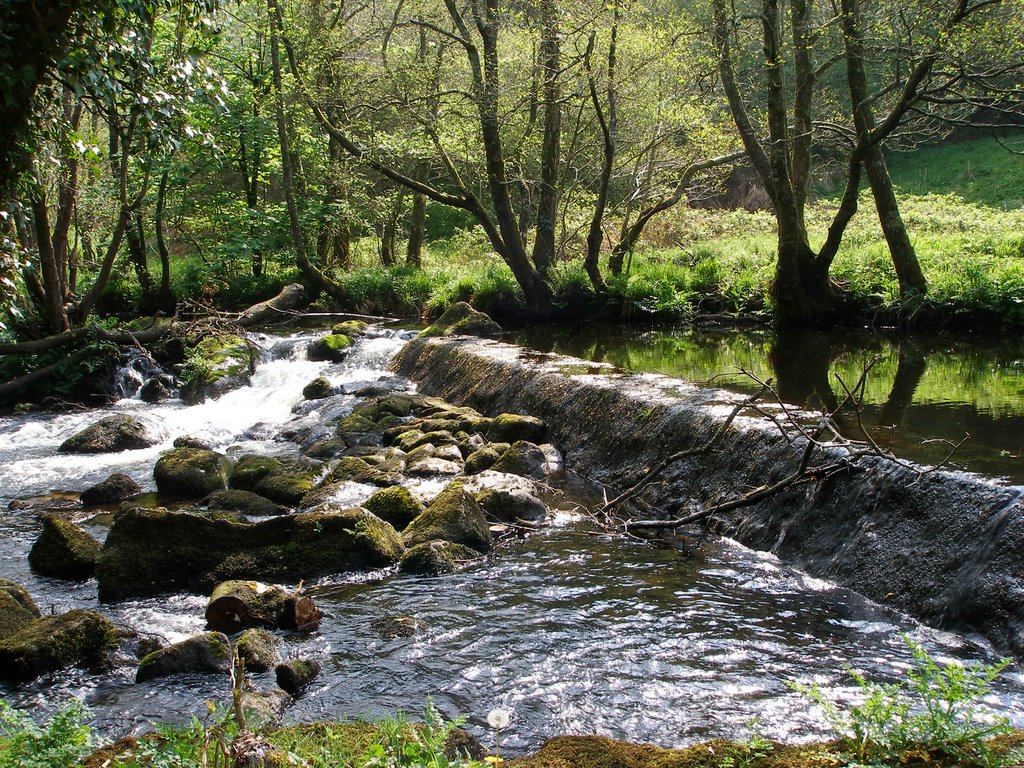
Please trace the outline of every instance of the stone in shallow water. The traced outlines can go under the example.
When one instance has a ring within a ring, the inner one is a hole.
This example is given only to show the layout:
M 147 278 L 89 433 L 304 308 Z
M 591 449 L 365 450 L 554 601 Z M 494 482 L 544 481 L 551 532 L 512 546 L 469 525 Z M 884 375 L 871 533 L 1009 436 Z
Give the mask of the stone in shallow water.
M 83 580 L 92 576 L 95 570 L 95 563 L 101 548 L 100 543 L 85 531 L 72 523 L 56 515 L 48 514 L 43 517 L 43 530 L 31 549 L 28 558 L 31 566 L 34 571 L 43 575 L 72 580 Z
M 97 453 L 118 452 L 145 448 L 158 444 L 160 440 L 143 420 L 127 415 L 117 415 L 104 418 L 72 436 L 62 443 L 58 450 L 63 453 Z
M 116 630 L 111 621 L 97 611 L 75 609 L 63 614 L 43 616 L 0 640 L 0 676 L 13 680 L 24 680 L 34 678 L 41 674 L 73 665 L 98 655 L 116 644 Z
M 231 657 L 231 647 L 227 636 L 220 632 L 208 632 L 171 645 L 153 652 L 142 659 L 136 675 L 136 682 L 139 683 L 156 678 L 185 673 L 201 673 L 226 674 L 230 671 Z
M 106 479 L 82 492 L 81 499 L 83 505 L 88 506 L 113 503 L 129 499 L 141 493 L 142 489 L 131 477 L 122 473 L 113 473 Z

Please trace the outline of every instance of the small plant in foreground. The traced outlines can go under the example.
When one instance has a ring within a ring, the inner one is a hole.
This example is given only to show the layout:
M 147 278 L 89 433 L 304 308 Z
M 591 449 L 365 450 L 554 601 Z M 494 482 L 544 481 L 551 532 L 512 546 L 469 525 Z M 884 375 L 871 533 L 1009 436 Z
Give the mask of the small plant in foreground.
M 72 699 L 58 710 L 46 724 L 38 725 L 27 713 L 13 708 L 4 700 L 0 698 L 0 768 L 65 768 L 78 764 L 92 746 L 90 727 L 83 722 L 88 714 L 85 706 L 79 699 Z
M 770 740 L 765 737 L 759 726 L 758 718 L 753 718 L 748 724 L 749 736 L 746 741 L 738 742 L 726 752 L 720 761 L 721 768 L 750 768 L 769 756 L 774 751 L 774 746 Z
M 1012 731 L 1007 719 L 993 716 L 981 702 L 994 681 L 1010 662 L 1007 658 L 993 665 L 974 664 L 966 667 L 955 664 L 938 665 L 921 645 L 904 636 L 913 658 L 913 665 L 902 682 L 894 684 L 880 684 L 869 681 L 859 672 L 849 670 L 864 697 L 863 702 L 844 708 L 825 694 L 817 684 L 807 686 L 793 683 L 792 687 L 820 706 L 829 724 L 841 738 L 844 746 L 858 762 L 875 765 L 900 761 L 909 752 L 924 750 L 983 765 L 1010 765 L 1019 763 L 1019 755 L 1008 755 L 1003 759 L 991 752 L 987 741 Z

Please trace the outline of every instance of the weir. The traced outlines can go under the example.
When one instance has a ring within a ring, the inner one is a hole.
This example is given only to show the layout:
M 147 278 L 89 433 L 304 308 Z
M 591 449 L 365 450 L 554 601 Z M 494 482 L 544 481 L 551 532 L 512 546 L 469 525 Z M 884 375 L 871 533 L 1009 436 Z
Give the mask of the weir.
M 984 635 L 999 651 L 1024 656 L 1024 590 L 1021 555 L 1024 550 L 1024 487 L 1004 485 L 966 474 L 938 470 L 925 473 L 892 461 L 870 456 L 840 476 L 783 492 L 754 505 L 712 519 L 714 530 L 753 548 L 770 552 L 816 576 L 844 585 L 881 604 L 902 610 L 935 627 Z M 673 452 L 707 443 L 741 396 L 654 374 L 625 374 L 612 367 L 475 338 L 420 338 L 409 343 L 392 363 L 393 370 L 417 382 L 421 391 L 488 412 L 520 412 L 540 417 L 549 424 L 549 438 L 563 448 L 567 468 L 618 490 L 631 484 L 645 468 Z M 693 500 L 715 500 L 782 479 L 798 465 L 802 444 L 790 442 L 767 420 L 740 416 L 715 451 L 686 459 L 670 467 L 653 490 L 657 505 L 672 510 Z

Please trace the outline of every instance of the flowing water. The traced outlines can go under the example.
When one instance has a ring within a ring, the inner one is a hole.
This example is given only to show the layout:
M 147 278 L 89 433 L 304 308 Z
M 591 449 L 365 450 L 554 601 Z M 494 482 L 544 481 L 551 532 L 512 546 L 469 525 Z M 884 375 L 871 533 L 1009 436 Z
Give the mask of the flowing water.
M 466 714 L 469 728 L 489 741 L 485 715 L 500 705 L 514 712 L 502 744 L 519 753 L 558 733 L 595 733 L 668 745 L 687 744 L 714 736 L 743 737 L 753 717 L 768 736 L 797 740 L 827 734 L 825 724 L 787 683 L 815 681 L 840 700 L 857 697 L 846 666 L 883 681 L 896 681 L 911 661 L 903 632 L 943 659 L 992 661 L 986 647 L 973 640 L 924 628 L 847 590 L 811 578 L 727 540 L 709 540 L 695 553 L 594 535 L 574 504 L 587 501 L 590 491 L 568 477 L 551 526 L 503 545 L 493 556 L 456 574 L 423 579 L 386 573 L 342 574 L 319 580 L 311 589 L 326 618 L 317 634 L 287 637 L 286 654 L 317 657 L 325 668 L 312 689 L 287 712 L 291 722 L 392 712 L 421 713 L 428 696 L 446 715 Z M 122 400 L 109 410 L 134 413 L 161 428 L 166 442 L 152 449 L 81 458 L 55 454 L 61 441 L 102 414 L 96 412 L 0 418 L 0 509 L 14 498 L 58 491 L 78 492 L 115 471 L 125 471 L 150 490 L 154 459 L 179 435 L 192 434 L 231 454 L 246 452 L 284 453 L 295 448 L 272 438 L 294 418 L 303 385 L 321 373 L 352 392 L 364 383 L 392 378 L 383 368 L 403 342 L 403 334 L 378 332 L 362 340 L 343 365 L 305 361 L 305 336 L 258 339 L 266 353 L 250 386 L 193 407 Z M 123 657 L 112 671 L 65 670 L 21 686 L 0 685 L 0 692 L 13 703 L 46 711 L 70 695 L 82 696 L 90 706 L 96 726 L 111 736 L 205 713 L 205 700 L 227 701 L 227 680 L 206 676 L 171 678 L 135 685 L 133 659 Z M 0 519 L 0 574 L 25 584 L 45 611 L 96 606 L 94 580 L 77 585 L 32 575 L 24 558 L 39 529 L 36 510 L 10 509 Z M 117 623 L 175 641 L 203 630 L 204 597 L 180 594 L 101 606 Z M 1003 675 L 988 704 L 1024 725 L 1024 673 L 1016 666 Z M 383 639 L 373 627 L 375 619 L 412 616 L 421 627 L 412 638 Z M 86 524 L 95 535 L 104 536 L 104 517 Z M 259 688 L 272 688 L 272 674 L 253 676 Z M 373 491 L 366 486 L 353 489 L 353 504 Z M 428 495 L 440 489 L 426 484 L 417 491 Z

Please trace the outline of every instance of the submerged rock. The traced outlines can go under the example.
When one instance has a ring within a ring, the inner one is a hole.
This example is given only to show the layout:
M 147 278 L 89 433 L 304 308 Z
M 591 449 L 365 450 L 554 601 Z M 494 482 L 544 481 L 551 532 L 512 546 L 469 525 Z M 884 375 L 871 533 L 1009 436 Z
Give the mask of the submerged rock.
M 160 438 L 152 434 L 147 424 L 141 420 L 129 415 L 116 415 L 104 418 L 67 439 L 57 450 L 63 453 L 100 453 L 117 452 L 146 448 L 160 443 Z
M 421 628 L 421 623 L 415 618 L 408 616 L 386 616 L 371 620 L 370 627 L 383 639 L 394 639 L 415 636 Z
M 438 575 L 455 571 L 460 564 L 483 557 L 481 553 L 467 546 L 446 541 L 434 540 L 410 547 L 403 555 L 400 564 L 400 571 L 416 575 Z
M 397 562 L 403 550 L 402 540 L 392 527 L 362 508 L 342 510 L 326 505 L 310 512 L 251 523 L 216 519 L 190 513 L 125 506 L 116 514 L 96 568 L 100 600 L 110 601 L 183 589 L 209 593 L 217 582 L 233 579 L 306 578 L 329 573 L 380 568 Z
M 128 475 L 121 473 L 113 473 L 106 479 L 82 492 L 81 499 L 83 505 L 90 506 L 113 503 L 127 500 L 142 493 L 141 487 Z
M 75 609 L 63 614 L 42 616 L 0 640 L 0 676 L 14 680 L 30 679 L 44 673 L 70 666 L 99 655 L 116 644 L 116 629 L 109 619 L 94 610 Z
M 164 453 L 157 462 L 154 468 L 154 476 L 159 494 L 179 498 L 201 498 L 226 487 L 228 460 L 224 455 L 208 450 L 193 448 L 176 448 Z
M 186 673 L 199 673 L 228 674 L 232 657 L 230 643 L 226 635 L 220 632 L 208 632 L 171 645 L 149 654 L 141 660 L 136 676 L 137 683 L 157 678 Z
M 43 530 L 29 552 L 28 559 L 33 570 L 43 575 L 72 580 L 83 580 L 93 576 L 96 560 L 101 548 L 100 543 L 85 531 L 72 523 L 56 515 L 49 514 L 42 517 Z
M 481 552 L 490 551 L 492 539 L 485 513 L 473 496 L 464 489 L 462 480 L 455 480 L 402 532 L 406 546 L 410 547 L 436 540 L 441 540 L 464 545 Z

